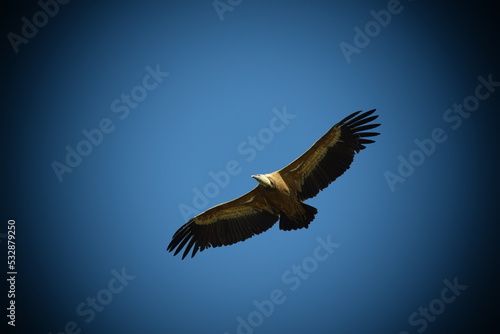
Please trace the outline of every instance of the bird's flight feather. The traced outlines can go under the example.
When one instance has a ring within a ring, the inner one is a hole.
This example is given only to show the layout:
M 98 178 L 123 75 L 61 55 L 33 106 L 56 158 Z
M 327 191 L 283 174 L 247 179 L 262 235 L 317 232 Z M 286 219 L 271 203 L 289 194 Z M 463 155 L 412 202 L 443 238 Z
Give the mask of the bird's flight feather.
M 373 143 L 373 140 L 366 138 L 375 136 L 380 133 L 366 131 L 377 127 L 381 124 L 368 124 L 377 118 L 375 109 L 362 113 L 360 111 L 353 113 L 336 124 L 304 153 L 291 163 L 282 169 L 267 175 L 277 181 L 286 183 L 280 189 L 287 189 L 287 195 L 298 203 L 315 196 L 323 189 L 340 176 L 350 167 L 355 154 L 364 149 L 366 144 Z M 231 201 L 217 205 L 191 219 L 176 232 L 167 248 L 176 255 L 185 247 L 182 258 L 186 257 L 192 248 L 192 257 L 198 252 L 210 247 L 216 247 L 234 244 L 266 231 L 271 227 L 281 218 L 286 218 L 286 224 L 293 224 L 293 219 L 281 216 L 291 213 L 278 211 L 276 203 L 270 201 L 276 189 L 269 190 L 260 184 L 253 190 L 242 196 Z M 306 227 L 310 220 L 314 219 L 315 208 L 305 205 L 310 210 L 308 214 L 304 213 L 305 224 L 289 227 L 292 229 Z

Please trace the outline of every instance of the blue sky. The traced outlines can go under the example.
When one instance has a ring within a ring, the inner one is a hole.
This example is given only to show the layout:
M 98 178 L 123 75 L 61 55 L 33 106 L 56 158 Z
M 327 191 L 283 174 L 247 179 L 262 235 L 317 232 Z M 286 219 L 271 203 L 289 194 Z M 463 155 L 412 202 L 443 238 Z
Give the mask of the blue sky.
M 6 5 L 10 14 L 4 25 L 5 81 L 2 113 L 3 153 L 2 247 L 5 251 L 7 220 L 16 220 L 16 329 L 50 333 L 68 332 L 95 333 L 437 333 L 475 330 L 474 323 L 492 327 L 499 307 L 489 303 L 498 293 L 493 268 L 498 265 L 498 167 L 493 126 L 498 120 L 499 85 L 498 54 L 493 47 L 494 10 L 477 4 L 438 6 L 419 1 L 307 1 L 218 1 L 75 2 L 56 5 L 52 1 L 28 3 L 25 7 Z M 376 108 L 381 126 L 378 141 L 356 156 L 352 167 L 338 180 L 307 203 L 320 211 L 308 229 L 283 233 L 276 226 L 265 233 L 229 247 L 209 249 L 183 261 L 165 250 L 174 232 L 187 220 L 189 209 L 198 212 L 246 193 L 257 184 L 249 175 L 277 171 L 300 155 L 333 125 L 352 112 Z M 212 175 L 229 175 L 228 182 L 217 183 Z

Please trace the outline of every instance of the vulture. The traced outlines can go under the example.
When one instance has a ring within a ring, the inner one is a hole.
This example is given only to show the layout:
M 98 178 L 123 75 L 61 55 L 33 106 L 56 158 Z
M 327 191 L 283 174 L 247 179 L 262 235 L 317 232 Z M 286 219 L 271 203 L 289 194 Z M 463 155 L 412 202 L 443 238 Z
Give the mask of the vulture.
M 298 158 L 282 169 L 268 174 L 250 175 L 259 183 L 254 189 L 240 197 L 228 202 L 217 205 L 192 218 L 175 232 L 166 250 L 176 255 L 184 248 L 182 260 L 192 251 L 191 257 L 207 248 L 231 245 L 268 230 L 279 220 L 279 229 L 286 231 L 307 228 L 317 213 L 317 209 L 304 203 L 305 200 L 313 197 L 344 173 L 350 167 L 355 154 L 374 141 L 366 138 L 379 135 L 379 133 L 368 131 L 381 125 L 370 123 L 379 116 L 374 114 L 375 109 L 366 112 L 356 111 L 336 124 Z

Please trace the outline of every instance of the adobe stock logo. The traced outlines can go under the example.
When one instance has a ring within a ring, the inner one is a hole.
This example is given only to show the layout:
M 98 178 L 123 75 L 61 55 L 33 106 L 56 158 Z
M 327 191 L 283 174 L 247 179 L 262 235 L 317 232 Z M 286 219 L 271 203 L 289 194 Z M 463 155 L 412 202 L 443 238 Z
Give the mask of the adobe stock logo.
M 458 284 L 458 277 L 455 277 L 452 284 L 447 278 L 443 282 L 445 286 L 441 291 L 439 298 L 436 298 L 430 301 L 426 307 L 419 306 L 418 311 L 410 314 L 408 321 L 411 326 L 416 327 L 416 332 L 421 333 L 427 329 L 429 322 L 434 322 L 437 318 L 437 317 L 443 313 L 448 305 L 454 302 L 468 287 L 467 285 Z M 407 331 L 402 331 L 398 334 L 411 334 Z
M 75 314 L 82 318 L 83 322 L 76 321 L 72 320 L 67 322 L 64 326 L 63 331 L 56 332 L 55 334 L 77 334 L 82 333 L 81 324 L 88 324 L 95 320 L 97 316 L 97 314 L 103 312 L 114 299 L 114 297 L 123 292 L 123 291 L 136 277 L 127 273 L 125 266 L 119 271 L 115 269 L 111 270 L 112 277 L 108 281 L 107 285 L 101 289 L 94 295 L 88 297 L 76 306 Z M 49 334 L 53 334 L 51 331 Z
M 317 243 L 310 256 L 303 258 L 300 264 L 294 264 L 282 273 L 281 278 L 282 283 L 288 285 L 288 290 L 295 291 L 301 287 L 303 282 L 310 278 L 313 273 L 317 271 L 321 263 L 327 261 L 330 257 L 341 244 L 332 242 L 330 234 L 325 238 L 319 237 L 316 239 Z M 287 298 L 287 294 L 283 289 L 277 288 L 270 291 L 269 295 L 269 299 L 265 299 L 261 301 L 255 300 L 252 303 L 254 309 L 245 316 L 238 316 L 236 319 L 236 334 L 250 334 L 254 333 L 255 329 L 263 325 L 266 319 L 273 315 L 278 306 L 286 302 Z M 223 334 L 229 334 L 227 331 Z
M 50 18 L 54 18 L 58 13 L 61 5 L 67 4 L 71 0 L 41 0 L 37 2 L 41 10 L 36 12 L 32 15 L 31 20 L 24 16 L 21 19 L 22 25 L 20 29 L 21 35 L 11 32 L 6 35 L 16 55 L 19 51 L 19 46 L 22 44 L 26 44 L 38 34 L 40 28 L 42 28 L 48 23 Z
M 404 7 L 399 0 L 389 0 L 387 3 L 386 9 L 382 9 L 378 11 L 372 10 L 371 9 L 370 14 L 373 18 L 364 25 L 364 29 L 361 29 L 358 25 L 353 28 L 355 34 L 353 38 L 353 45 L 343 41 L 339 45 L 340 49 L 349 65 L 352 61 L 351 57 L 354 54 L 358 54 L 370 44 L 373 38 L 377 37 L 381 33 L 382 29 L 387 27 L 391 23 L 392 17 L 399 14 L 403 11 Z
M 235 7 L 239 6 L 243 1 L 244 0 L 216 0 L 212 2 L 212 4 L 220 20 L 220 21 L 224 21 L 224 13 L 227 12 L 231 12 L 233 11 Z
M 102 144 L 105 137 L 114 131 L 116 127 L 111 118 L 103 117 L 94 128 L 87 130 L 85 127 L 81 132 L 84 138 L 73 146 L 69 145 L 65 146 L 66 153 L 64 162 L 52 161 L 51 166 L 59 182 L 63 182 L 65 173 L 71 173 L 82 163 L 83 159 L 91 154 L 95 148 Z M 146 99 L 149 92 L 155 90 L 170 73 L 161 71 L 159 63 L 154 69 L 150 66 L 145 67 L 146 74 L 142 79 L 141 84 L 134 86 L 129 93 L 122 93 L 119 98 L 115 98 L 110 105 L 111 112 L 117 115 L 118 119 L 122 121 L 129 117 L 131 110 L 136 109 L 142 101 Z
M 210 179 L 204 186 L 192 188 L 193 196 L 190 205 L 182 202 L 178 206 L 179 210 L 184 220 L 186 220 L 198 214 L 203 210 L 207 208 L 211 200 L 218 196 L 221 190 L 227 187 L 230 183 L 232 177 L 239 175 L 243 170 L 241 159 L 235 160 L 233 159 L 226 162 L 224 170 L 210 171 L 208 175 Z M 288 112 L 286 105 L 280 110 L 274 107 L 272 111 L 273 115 L 264 127 L 259 130 L 256 135 L 248 135 L 246 139 L 240 142 L 236 148 L 237 151 L 240 156 L 246 156 L 244 160 L 251 163 L 257 156 L 262 151 L 273 141 L 276 135 L 284 130 L 297 115 Z
M 432 130 L 427 138 L 421 139 L 415 138 L 414 141 L 416 148 L 404 156 L 400 154 L 397 158 L 399 163 L 394 172 L 386 170 L 383 175 L 391 192 L 396 191 L 396 186 L 400 183 L 404 183 L 416 170 L 421 165 L 436 152 L 439 144 L 443 144 L 450 137 L 447 133 L 452 132 L 441 127 L 437 127 Z M 463 122 L 479 109 L 481 103 L 487 100 L 500 86 L 500 81 L 495 81 L 491 73 L 485 77 L 481 75 L 477 76 L 478 83 L 475 88 L 474 93 L 465 97 L 460 104 L 454 103 L 452 107 L 445 110 L 442 115 L 443 122 L 448 123 L 451 130 L 456 131 L 462 126 Z

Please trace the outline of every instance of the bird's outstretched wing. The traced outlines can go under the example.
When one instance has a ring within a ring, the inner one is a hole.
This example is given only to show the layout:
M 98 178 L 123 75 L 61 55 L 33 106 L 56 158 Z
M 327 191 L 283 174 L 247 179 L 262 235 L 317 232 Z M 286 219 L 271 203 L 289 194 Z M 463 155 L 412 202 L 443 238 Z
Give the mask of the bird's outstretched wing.
M 185 248 L 182 258 L 184 259 L 192 249 L 192 258 L 198 252 L 210 247 L 216 247 L 233 244 L 237 242 L 242 241 L 267 230 L 274 225 L 279 218 L 278 214 L 267 203 L 264 197 L 261 193 L 262 186 L 258 185 L 256 188 L 244 195 L 231 201 L 217 205 L 206 211 L 191 219 L 176 232 L 167 248 L 168 251 L 175 251 L 174 255 L 178 254 L 185 246 Z
M 350 166 L 356 153 L 365 148 L 366 144 L 372 143 L 375 141 L 365 138 L 375 136 L 380 134 L 375 132 L 364 132 L 379 126 L 381 124 L 368 124 L 377 118 L 377 115 L 371 116 L 375 111 L 375 109 L 362 113 L 359 111 L 354 113 L 345 118 L 335 125 L 298 158 L 288 165 L 275 173 L 279 173 L 288 186 L 295 190 L 297 196 L 301 201 L 316 196 L 320 190 L 322 190 L 344 173 Z

